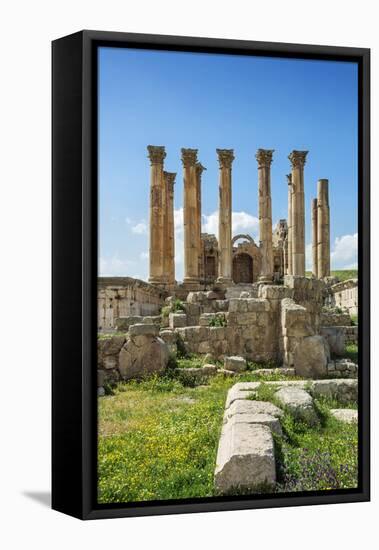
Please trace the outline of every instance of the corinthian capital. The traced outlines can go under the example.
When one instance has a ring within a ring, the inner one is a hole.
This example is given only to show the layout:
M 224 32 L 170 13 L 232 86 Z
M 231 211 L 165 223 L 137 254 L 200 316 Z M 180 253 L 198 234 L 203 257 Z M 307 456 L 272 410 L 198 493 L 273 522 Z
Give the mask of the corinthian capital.
M 293 168 L 303 168 L 305 164 L 308 151 L 301 151 L 293 150 L 288 157 L 290 161 Z
M 289 174 L 286 175 L 288 185 L 292 185 L 292 174 L 291 173 Z
M 256 155 L 255 154 L 256 159 L 258 162 L 258 167 L 270 167 L 270 166 L 272 162 L 272 158 L 274 150 L 262 149 L 258 149 Z
M 196 149 L 184 148 L 181 149 L 182 157 L 182 161 L 183 165 L 185 168 L 193 166 L 195 166 L 197 161 L 197 154 L 198 150 Z
M 163 164 L 163 162 L 166 156 L 165 147 L 163 146 L 158 146 L 148 145 L 147 148 L 148 152 L 148 156 L 150 160 L 151 165 L 158 164 Z
M 220 168 L 231 168 L 233 160 L 234 160 L 234 150 L 232 149 L 216 149 L 217 154 Z
M 199 162 L 197 162 L 196 165 L 196 171 L 199 178 L 201 178 L 202 172 L 207 169 Z
M 176 176 L 178 174 L 164 171 L 163 173 L 164 175 L 165 181 L 167 182 L 167 186 L 169 193 L 173 194 L 174 190 L 174 187 Z

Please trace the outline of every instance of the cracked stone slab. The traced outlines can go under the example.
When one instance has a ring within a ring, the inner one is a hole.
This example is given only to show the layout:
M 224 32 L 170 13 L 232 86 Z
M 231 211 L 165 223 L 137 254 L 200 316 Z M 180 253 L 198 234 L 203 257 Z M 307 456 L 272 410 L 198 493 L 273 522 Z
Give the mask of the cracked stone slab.
M 241 382 L 235 384 L 228 392 L 225 407 L 226 409 L 230 407 L 231 404 L 237 400 L 244 400 L 252 395 L 262 383 L 258 382 Z
M 232 403 L 230 407 L 225 411 L 225 419 L 228 419 L 238 414 L 240 415 L 253 414 L 253 415 L 266 414 L 273 416 L 275 418 L 279 418 L 283 415 L 283 411 L 280 408 L 269 402 L 252 400 L 244 399 L 246 400 L 238 400 Z

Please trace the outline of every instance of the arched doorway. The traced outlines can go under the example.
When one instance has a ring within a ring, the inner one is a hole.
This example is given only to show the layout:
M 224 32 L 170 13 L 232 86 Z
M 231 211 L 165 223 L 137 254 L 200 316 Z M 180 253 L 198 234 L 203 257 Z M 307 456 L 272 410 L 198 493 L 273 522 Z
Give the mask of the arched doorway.
M 235 255 L 233 259 L 233 279 L 234 283 L 253 283 L 253 261 L 252 257 L 248 254 L 244 253 L 240 253 Z

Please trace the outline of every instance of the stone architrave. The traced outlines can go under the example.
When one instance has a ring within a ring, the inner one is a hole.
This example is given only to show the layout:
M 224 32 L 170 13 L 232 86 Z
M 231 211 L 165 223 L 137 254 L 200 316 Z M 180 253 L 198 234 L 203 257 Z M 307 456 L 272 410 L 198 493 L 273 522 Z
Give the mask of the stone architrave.
M 164 260 L 164 272 L 167 277 L 167 282 L 169 286 L 175 285 L 175 248 L 174 225 L 174 188 L 176 173 L 164 172 L 165 186 L 166 201 L 165 224 Z
M 259 212 L 260 244 L 262 257 L 261 268 L 261 273 L 259 278 L 259 282 L 266 283 L 272 282 L 273 276 L 273 259 L 272 236 L 272 215 L 271 192 L 271 184 L 270 169 L 272 161 L 273 150 L 262 149 L 258 149 L 256 156 L 258 164 L 258 190 Z
M 152 284 L 164 285 L 166 281 L 164 269 L 164 253 L 165 231 L 165 204 L 166 200 L 165 193 L 165 185 L 163 171 L 163 166 L 166 155 L 164 146 L 156 146 L 148 145 L 148 156 L 150 160 L 151 167 L 150 176 L 150 232 L 149 255 L 149 282 Z
M 188 286 L 197 286 L 199 282 L 199 254 L 198 223 L 197 178 L 196 168 L 197 160 L 197 149 L 181 148 L 184 173 L 184 203 L 183 207 L 184 229 L 184 284 Z
M 292 166 L 292 254 L 292 275 L 305 277 L 305 223 L 304 200 L 304 167 L 308 151 L 301 151 L 293 150 L 288 157 Z
M 233 149 L 216 149 L 218 157 L 219 165 L 219 229 L 218 233 L 219 255 L 219 266 L 217 282 L 226 285 L 232 284 L 232 182 L 231 173 L 232 163 L 235 157 Z
M 288 227 L 287 246 L 287 274 L 292 276 L 292 175 L 288 173 L 287 177 L 288 189 L 288 218 L 287 223 Z
M 312 223 L 312 272 L 314 277 L 318 279 L 318 210 L 317 199 L 312 199 L 312 207 L 311 211 Z
M 196 164 L 196 184 L 197 206 L 197 213 L 196 218 L 197 228 L 196 232 L 197 236 L 197 248 L 199 252 L 199 256 L 198 260 L 200 265 L 202 265 L 202 260 L 201 256 L 202 252 L 201 231 L 202 210 L 201 201 L 201 197 L 202 175 L 203 171 L 207 169 L 198 161 Z
M 327 179 L 319 179 L 318 184 L 317 213 L 317 249 L 318 271 L 318 277 L 322 278 L 330 276 L 330 220 L 328 187 L 329 183 Z

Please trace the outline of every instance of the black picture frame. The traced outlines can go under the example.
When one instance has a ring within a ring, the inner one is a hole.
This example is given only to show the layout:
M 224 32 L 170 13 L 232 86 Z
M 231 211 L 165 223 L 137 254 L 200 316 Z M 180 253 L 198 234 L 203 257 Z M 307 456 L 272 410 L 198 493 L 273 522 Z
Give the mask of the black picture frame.
M 81 519 L 89 519 L 197 512 L 368 501 L 370 497 L 370 49 L 171 36 L 136 34 L 85 30 L 52 42 L 52 157 L 53 209 L 52 320 L 52 508 Z M 261 495 L 115 505 L 97 505 L 96 500 L 96 471 L 97 419 L 96 363 L 97 221 L 97 74 L 96 49 L 103 45 L 121 47 L 293 58 L 356 61 L 359 68 L 359 145 L 358 150 L 359 198 L 358 202 L 359 274 L 359 488 L 352 490 L 274 495 Z

